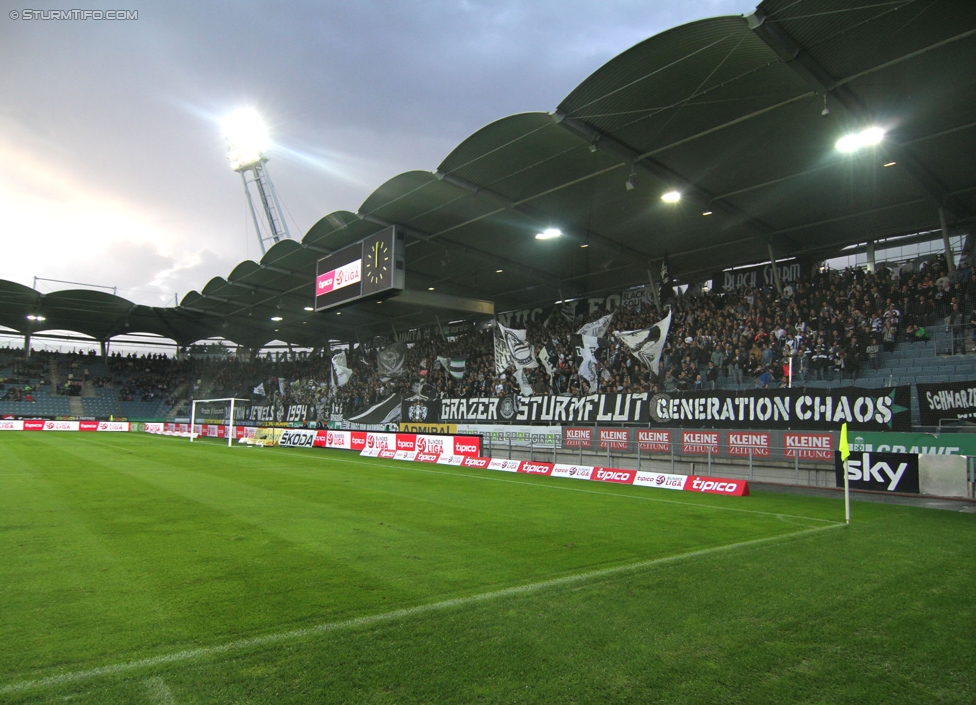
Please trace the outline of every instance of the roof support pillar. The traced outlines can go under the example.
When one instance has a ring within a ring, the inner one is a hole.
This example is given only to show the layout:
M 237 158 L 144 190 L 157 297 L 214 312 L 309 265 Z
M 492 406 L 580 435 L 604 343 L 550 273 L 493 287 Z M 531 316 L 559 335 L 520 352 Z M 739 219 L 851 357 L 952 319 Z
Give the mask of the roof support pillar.
M 30 332 L 24 333 L 24 359 L 29 361 L 30 357 L 30 352 L 31 336 Z
M 955 265 L 949 237 L 944 208 L 940 207 L 938 213 L 942 233 L 942 237 L 944 248 L 944 252 L 948 270 L 951 275 L 955 270 Z
M 870 240 L 866 243 L 867 265 L 868 272 L 874 273 L 876 270 L 876 265 L 875 244 L 874 240 Z
M 99 341 L 100 345 L 100 351 L 101 357 L 103 361 L 107 359 L 109 347 L 109 341 L 110 340 L 107 339 Z

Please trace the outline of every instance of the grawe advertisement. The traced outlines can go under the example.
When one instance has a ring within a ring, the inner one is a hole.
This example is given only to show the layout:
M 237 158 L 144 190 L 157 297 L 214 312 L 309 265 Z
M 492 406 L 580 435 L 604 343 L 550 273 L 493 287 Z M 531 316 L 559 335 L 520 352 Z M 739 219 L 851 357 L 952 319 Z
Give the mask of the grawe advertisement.
M 976 456 L 976 434 L 968 433 L 942 433 L 938 434 L 922 433 L 881 433 L 859 432 L 849 435 L 849 442 L 852 451 L 884 452 L 929 455 L 959 455 Z

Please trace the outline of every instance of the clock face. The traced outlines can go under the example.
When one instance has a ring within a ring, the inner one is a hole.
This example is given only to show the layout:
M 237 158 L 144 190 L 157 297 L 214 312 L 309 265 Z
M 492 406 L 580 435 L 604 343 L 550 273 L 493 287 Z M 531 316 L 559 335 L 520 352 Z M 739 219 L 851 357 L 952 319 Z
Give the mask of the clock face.
M 388 243 L 381 241 L 377 241 L 369 245 L 364 257 L 365 265 L 365 272 L 366 281 L 372 284 L 377 284 L 389 280 L 391 275 L 391 258 Z

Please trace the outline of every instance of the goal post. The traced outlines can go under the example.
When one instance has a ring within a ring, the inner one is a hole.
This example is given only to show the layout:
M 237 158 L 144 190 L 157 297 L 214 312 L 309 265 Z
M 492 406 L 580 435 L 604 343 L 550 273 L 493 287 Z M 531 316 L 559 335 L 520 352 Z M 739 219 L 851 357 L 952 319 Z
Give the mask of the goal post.
M 220 398 L 218 399 L 192 399 L 189 435 L 191 444 L 194 440 L 197 414 L 197 405 L 216 404 L 229 403 L 228 413 L 225 418 L 227 442 L 228 447 L 232 447 L 235 434 L 235 402 L 250 403 L 249 400 L 236 398 Z

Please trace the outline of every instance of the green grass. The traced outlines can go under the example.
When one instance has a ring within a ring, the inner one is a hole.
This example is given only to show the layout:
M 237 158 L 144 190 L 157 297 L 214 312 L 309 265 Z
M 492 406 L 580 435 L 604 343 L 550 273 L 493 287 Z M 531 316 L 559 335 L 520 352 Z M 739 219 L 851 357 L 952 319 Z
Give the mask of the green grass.
M 975 700 L 976 515 L 856 502 L 852 527 L 835 527 L 843 512 L 841 501 L 770 493 L 734 498 L 365 459 L 343 451 L 250 449 L 131 434 L 0 434 L 0 702 L 184 703 L 393 702 L 965 703 Z

